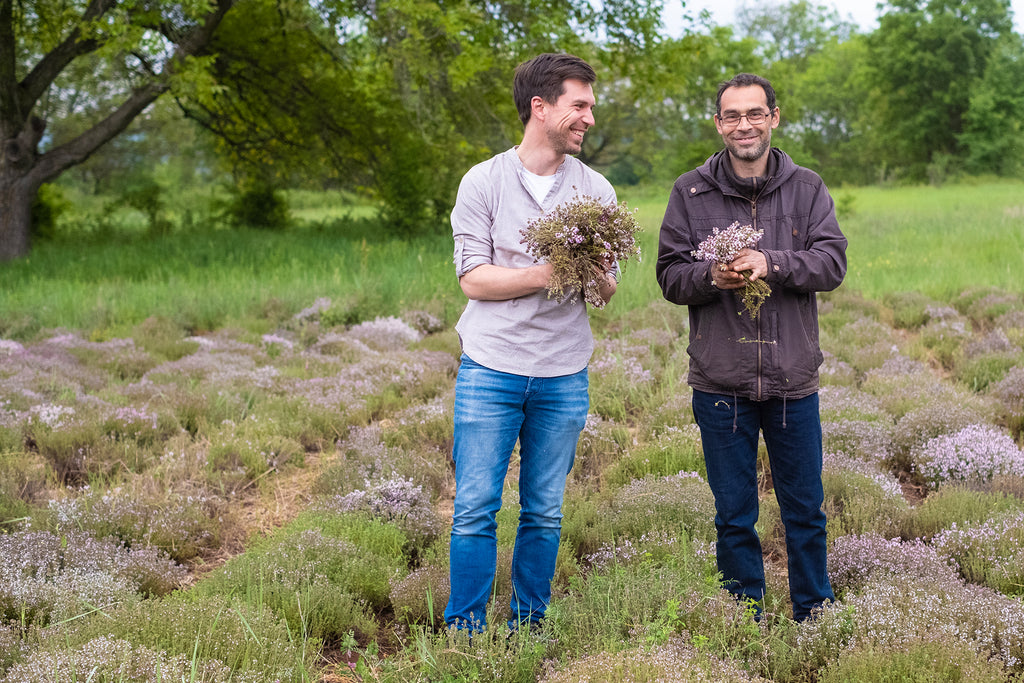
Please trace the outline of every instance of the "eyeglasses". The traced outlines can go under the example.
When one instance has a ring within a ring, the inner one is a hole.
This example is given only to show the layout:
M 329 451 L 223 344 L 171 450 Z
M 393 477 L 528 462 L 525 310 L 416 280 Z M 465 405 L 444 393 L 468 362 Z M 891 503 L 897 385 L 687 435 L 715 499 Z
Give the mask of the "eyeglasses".
M 762 124 L 770 116 L 771 112 L 766 112 L 762 110 L 749 111 L 745 114 L 740 114 L 733 112 L 729 112 L 724 115 L 719 115 L 719 120 L 723 126 L 729 127 L 733 127 L 738 125 L 741 119 L 746 118 L 749 124 L 754 126 Z

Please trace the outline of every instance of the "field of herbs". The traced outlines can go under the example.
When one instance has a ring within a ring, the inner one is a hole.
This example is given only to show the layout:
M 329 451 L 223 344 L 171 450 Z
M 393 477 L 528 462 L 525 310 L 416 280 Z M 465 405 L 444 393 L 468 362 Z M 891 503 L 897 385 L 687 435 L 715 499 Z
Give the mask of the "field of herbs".
M 782 525 L 767 466 L 763 467 L 760 523 L 770 590 L 760 623 L 719 588 L 714 561 L 714 508 L 688 403 L 685 310 L 661 301 L 652 273 L 664 195 L 636 196 L 644 231 L 643 262 L 628 265 L 615 300 L 592 318 L 598 343 L 591 364 L 591 408 L 568 487 L 554 597 L 541 633 L 508 637 L 502 625 L 471 642 L 443 628 L 453 483 L 450 449 L 458 340 L 453 327 L 464 301 L 451 272 L 448 236 L 392 243 L 298 229 L 278 235 L 246 231 L 104 244 L 41 245 L 29 260 L 0 268 L 0 683 L 77 682 L 604 681 L 1024 681 L 1024 451 L 1024 185 L 837 191 L 842 226 L 850 240 L 850 276 L 840 289 L 820 297 L 825 485 L 835 603 L 803 625 L 790 619 Z M 514 462 L 499 519 L 499 568 L 490 624 L 503 624 L 518 503 Z

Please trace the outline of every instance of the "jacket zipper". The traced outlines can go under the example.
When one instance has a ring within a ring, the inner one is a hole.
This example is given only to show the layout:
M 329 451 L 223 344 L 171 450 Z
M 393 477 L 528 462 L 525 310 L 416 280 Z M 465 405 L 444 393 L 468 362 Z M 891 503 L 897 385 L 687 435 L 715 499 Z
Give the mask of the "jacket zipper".
M 757 400 L 762 400 L 762 378 L 763 360 L 762 355 L 763 351 L 761 318 L 759 315 L 755 321 L 757 328 L 757 370 L 756 374 Z M 757 231 L 757 209 L 756 200 L 760 193 L 759 191 L 751 203 L 752 229 Z

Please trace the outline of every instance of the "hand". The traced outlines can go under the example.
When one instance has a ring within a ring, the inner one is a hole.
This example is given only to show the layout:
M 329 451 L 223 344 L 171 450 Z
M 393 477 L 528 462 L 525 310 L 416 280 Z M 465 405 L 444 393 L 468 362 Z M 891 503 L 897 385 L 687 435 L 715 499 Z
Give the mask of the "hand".
M 712 265 L 710 274 L 712 283 L 717 288 L 730 290 L 743 288 L 748 282 L 767 276 L 767 258 L 759 251 L 748 249 L 742 249 L 731 263 L 727 264 L 716 263 Z M 750 272 L 746 277 L 742 274 L 748 271 Z

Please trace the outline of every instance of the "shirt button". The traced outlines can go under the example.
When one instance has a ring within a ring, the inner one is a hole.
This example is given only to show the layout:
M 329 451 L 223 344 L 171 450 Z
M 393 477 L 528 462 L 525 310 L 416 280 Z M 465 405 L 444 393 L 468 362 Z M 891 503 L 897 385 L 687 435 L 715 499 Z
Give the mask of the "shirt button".
M 781 268 L 777 265 L 774 266 L 774 271 L 778 272 L 780 269 Z
M 690 189 L 690 193 L 693 194 L 695 194 L 697 190 L 696 189 L 695 187 L 691 187 Z

